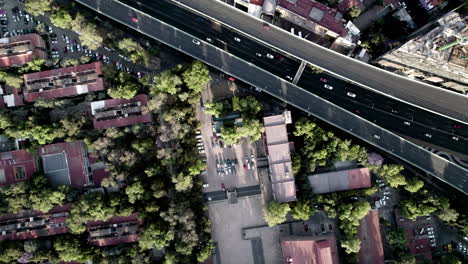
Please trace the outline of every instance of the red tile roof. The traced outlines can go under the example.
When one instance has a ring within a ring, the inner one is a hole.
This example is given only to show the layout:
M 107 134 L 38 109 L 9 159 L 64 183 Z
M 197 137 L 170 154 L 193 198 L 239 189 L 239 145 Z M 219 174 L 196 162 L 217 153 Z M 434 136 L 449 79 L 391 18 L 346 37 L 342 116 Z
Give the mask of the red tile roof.
M 87 228 L 90 235 L 88 239 L 90 244 L 94 246 L 108 246 L 120 244 L 125 243 L 130 243 L 138 241 L 140 236 L 141 225 L 143 224 L 142 220 L 139 220 L 136 213 L 129 216 L 113 216 L 110 220 L 105 222 L 101 221 L 89 221 L 87 224 Z M 131 232 L 125 232 L 126 230 L 118 232 L 120 227 L 124 229 L 127 227 L 133 227 Z M 100 231 L 104 232 L 98 236 L 97 235 Z
M 34 56 L 35 57 L 44 59 L 48 58 L 45 49 L 45 43 L 43 39 L 37 34 L 28 34 L 8 38 L 4 38 L 1 40 L 7 40 L 7 42 L 0 43 L 0 46 L 10 46 L 7 44 L 13 44 L 17 42 L 24 41 L 29 41 L 31 51 L 26 53 L 10 56 L 4 56 L 0 57 L 0 67 L 7 67 L 15 65 L 20 65 L 25 64 L 32 60 Z
M 35 160 L 32 154 L 24 150 L 18 150 L 16 151 L 6 152 L 0 153 L 0 186 L 4 186 L 16 183 L 30 179 L 36 170 Z M 21 169 L 24 173 L 24 179 L 17 179 L 15 175 L 17 171 L 19 174 Z
M 284 262 L 286 264 L 291 264 L 295 263 L 302 264 L 338 264 L 339 262 L 337 252 L 336 241 L 333 236 L 309 237 L 305 236 L 301 237 L 299 236 L 290 236 L 282 239 L 281 244 Z
M 43 82 L 47 82 L 47 78 L 56 85 L 55 81 L 64 79 L 59 78 L 68 75 L 67 79 L 71 79 L 70 74 L 77 76 L 76 74 L 87 71 L 95 71 L 95 75 L 102 76 L 101 65 L 100 61 L 94 63 L 86 64 L 51 70 L 47 71 L 37 72 L 23 75 L 26 86 L 24 93 L 25 100 L 29 102 L 33 102 L 39 98 L 48 99 L 67 97 L 89 92 L 104 90 L 103 80 L 100 76 L 95 79 L 90 78 L 85 81 L 84 80 L 80 83 L 75 83 L 75 85 L 66 86 L 61 88 L 53 88 L 48 90 L 33 92 L 28 90 L 28 82 L 36 80 L 43 80 Z
M 264 2 L 264 0 L 250 0 L 249 3 L 254 5 L 263 6 Z
M 379 222 L 379 215 L 378 210 L 371 210 L 360 222 L 358 229 L 358 235 L 361 242 L 361 248 L 358 254 L 360 264 L 384 264 L 384 255 Z
M 127 126 L 141 123 L 145 123 L 152 122 L 152 118 L 150 113 L 142 114 L 116 118 L 115 119 L 103 120 L 98 121 L 95 116 L 93 119 L 94 128 L 101 129 L 103 128 Z M 147 96 L 143 94 L 140 94 L 129 100 L 125 99 L 113 99 L 101 101 L 93 102 L 91 104 L 92 111 L 94 116 L 94 113 L 93 106 L 101 104 L 104 108 L 113 107 L 111 106 L 119 107 L 125 104 L 140 102 L 142 107 L 147 105 Z
M 358 7 L 362 12 L 365 8 L 365 7 L 361 0 L 342 0 L 338 5 L 338 9 L 344 14 L 348 12 L 348 10 L 354 7 Z
M 66 177 L 67 172 L 69 176 L 69 184 L 80 187 L 88 184 L 88 176 L 85 158 L 87 154 L 84 151 L 81 141 L 74 141 L 72 142 L 68 142 L 46 145 L 42 146 L 39 150 L 39 156 L 43 158 L 47 156 L 52 156 L 56 154 L 64 154 L 66 159 L 66 163 L 68 171 L 64 171 L 64 174 L 58 176 Z M 54 179 L 50 179 L 51 176 L 48 176 L 51 182 L 53 183 Z M 45 171 L 46 176 L 48 171 Z M 55 179 L 55 180 L 60 181 L 60 179 Z
M 337 10 L 315 1 L 309 0 L 297 0 L 295 4 L 292 3 L 287 0 L 280 0 L 278 5 L 301 16 L 310 20 L 339 35 L 343 37 L 347 35 L 347 31 L 345 28 L 346 21 L 336 19 Z M 319 21 L 311 18 L 310 13 L 313 8 L 315 8 L 323 12 L 323 17 Z
M 428 237 L 418 238 L 414 236 L 413 230 L 405 230 L 406 238 L 408 242 L 408 246 L 411 254 L 414 256 L 421 256 L 428 260 L 432 260 L 432 248 L 430 243 L 430 239 Z

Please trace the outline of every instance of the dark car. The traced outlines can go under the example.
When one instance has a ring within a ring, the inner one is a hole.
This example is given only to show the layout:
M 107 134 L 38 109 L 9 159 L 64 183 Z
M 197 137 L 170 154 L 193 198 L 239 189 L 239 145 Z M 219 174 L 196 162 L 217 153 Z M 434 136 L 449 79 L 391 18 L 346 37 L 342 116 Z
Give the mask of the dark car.
M 8 25 L 8 20 L 0 20 L 0 24 L 3 25 Z
M 27 25 L 30 23 L 28 21 L 25 17 L 24 19 L 24 24 Z
M 2 29 L 1 29 L 3 33 L 8 32 L 8 28 L 7 27 L 3 27 L 2 25 Z

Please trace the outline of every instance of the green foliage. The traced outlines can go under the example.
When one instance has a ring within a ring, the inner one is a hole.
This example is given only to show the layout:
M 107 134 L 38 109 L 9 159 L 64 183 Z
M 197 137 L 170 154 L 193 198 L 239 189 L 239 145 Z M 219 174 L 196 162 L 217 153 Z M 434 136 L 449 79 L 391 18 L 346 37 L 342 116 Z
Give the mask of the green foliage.
M 129 38 L 125 38 L 117 42 L 117 47 L 124 52 L 125 55 L 129 56 L 130 60 L 134 63 L 144 63 L 145 65 L 149 65 L 150 61 L 149 55 L 146 51 L 140 44 Z
M 217 118 L 222 114 L 224 105 L 222 102 L 212 102 L 214 103 L 209 103 L 205 104 L 205 112 L 212 115 Z
M 234 112 L 241 111 L 240 101 L 239 97 L 235 96 L 233 96 L 232 99 L 232 109 Z
M 212 255 L 212 251 L 215 247 L 213 242 L 211 239 L 204 243 L 201 249 L 197 255 L 197 261 L 201 263 L 205 261 Z
M 155 82 L 151 88 L 150 93 L 151 95 L 155 95 L 161 92 L 166 93 L 168 93 L 172 95 L 176 94 L 180 89 L 180 85 L 182 84 L 182 79 L 177 75 L 171 71 L 170 70 L 166 70 L 155 77 Z
M 251 96 L 246 96 L 248 97 L 241 98 L 239 102 L 239 107 L 242 114 L 243 119 L 252 119 L 256 118 L 257 114 L 262 110 L 262 106 L 260 102 L 255 99 L 255 97 Z
M 392 247 L 396 250 L 399 251 L 403 251 L 407 250 L 407 242 L 405 233 L 403 229 L 397 228 L 399 229 L 393 229 L 389 230 L 386 232 L 386 236 L 387 240 Z
M 141 249 L 146 250 L 154 248 L 161 249 L 170 245 L 170 242 L 174 240 L 175 236 L 174 232 L 165 228 L 160 224 L 152 223 L 145 227 L 138 242 Z
M 21 256 L 23 254 L 22 250 L 17 247 L 13 242 L 9 241 L 3 241 L 0 245 L 0 262 L 3 263 L 17 263 L 17 261 Z
M 386 179 L 386 180 L 392 188 L 397 188 L 400 186 L 404 186 L 407 184 L 406 180 L 404 176 L 399 173 L 404 169 L 403 166 L 394 164 L 389 164 L 391 165 L 384 165 L 379 168 L 378 173 L 381 176 Z
M 50 143 L 55 139 L 64 137 L 65 135 L 64 131 L 61 128 L 59 124 L 55 123 L 52 125 L 38 125 L 33 117 L 31 117 L 25 122 L 19 122 L 13 127 L 9 127 L 5 130 L 5 134 L 10 137 L 17 138 L 30 138 L 38 141 L 39 144 L 42 145 Z
M 65 58 L 61 60 L 60 65 L 62 67 L 75 66 L 80 64 L 80 61 L 77 59 L 69 58 Z
M 95 25 L 89 22 L 88 23 L 82 14 L 77 13 L 75 17 L 71 23 L 71 29 L 79 34 L 79 38 L 83 46 L 87 46 L 90 49 L 94 50 L 101 46 L 103 41 L 103 37 L 101 35 L 97 30 Z
M 209 71 L 206 65 L 199 61 L 195 61 L 182 73 L 183 80 L 186 84 L 189 89 L 196 93 L 200 93 L 203 89 L 209 82 L 210 80 Z
M 150 139 L 143 139 L 141 140 L 137 140 L 133 141 L 131 145 L 133 149 L 135 149 L 138 153 L 143 154 L 151 150 L 153 146 L 154 145 L 152 140 Z
M 457 220 L 459 216 L 459 214 L 456 210 L 449 208 L 442 208 L 437 212 L 437 216 L 443 221 L 447 222 L 448 223 L 455 223 Z
M 180 192 L 184 192 L 190 190 L 193 186 L 193 180 L 191 176 L 185 175 L 183 173 L 179 173 L 178 175 L 172 178 L 172 182 L 176 185 L 175 186 L 176 191 Z
M 351 19 L 353 20 L 358 17 L 361 13 L 361 9 L 359 7 L 355 6 L 353 7 L 348 10 L 348 14 Z
M 280 224 L 286 221 L 286 218 L 287 214 L 291 209 L 288 203 L 279 203 L 273 200 L 267 204 L 267 205 L 264 211 L 264 218 L 268 225 L 268 226 L 272 227 Z
M 34 16 L 38 16 L 43 14 L 51 10 L 51 0 L 27 0 L 25 4 L 25 11 L 26 11 L 32 15 Z
M 139 200 L 143 199 L 145 190 L 144 189 L 143 184 L 140 182 L 136 182 L 130 185 L 125 188 L 125 192 L 127 195 L 130 203 L 134 204 L 137 200 Z
M 446 256 L 442 256 L 440 260 L 440 264 L 462 264 L 462 261 L 457 257 L 453 255 L 444 255 Z
M 21 88 L 22 83 L 23 85 L 24 79 L 20 76 L 14 75 L 9 73 L 3 72 L 0 71 L 0 82 L 6 83 L 8 85 L 14 88 L 18 88 L 17 89 Z
M 87 260 L 91 260 L 91 254 L 85 250 L 83 248 L 80 244 L 79 240 L 68 237 L 58 237 L 53 246 L 58 255 L 58 256 L 61 261 L 69 262 L 76 261 L 82 263 L 86 262 Z
M 309 220 L 310 216 L 311 216 L 315 214 L 315 209 L 311 207 L 310 201 L 306 200 L 299 200 L 292 204 L 291 216 L 292 215 L 295 219 L 300 220 L 305 220 L 303 221 Z
M 238 143 L 241 139 L 245 138 L 249 138 L 252 142 L 260 139 L 264 129 L 263 125 L 257 120 L 244 120 L 242 126 L 230 126 L 227 124 L 225 122 L 221 128 L 221 136 L 223 139 L 224 143 L 229 144 L 234 144 Z
M 360 246 L 361 242 L 357 237 L 353 237 L 351 238 L 346 238 L 342 239 L 341 246 L 342 247 L 344 248 L 346 253 L 349 254 L 358 253 L 360 249 Z
M 4 129 L 13 126 L 14 124 L 9 115 L 5 113 L 0 113 L 0 129 Z
M 62 9 L 58 11 L 50 16 L 50 19 L 53 25 L 64 29 L 69 29 L 71 28 L 73 19 L 69 12 L 66 10 Z
M 448 210 L 450 205 L 448 199 L 444 197 L 436 197 L 430 194 L 427 190 L 423 190 L 416 195 L 414 195 L 409 199 L 400 201 L 400 205 L 402 210 L 402 215 L 407 218 L 413 220 L 420 216 L 426 216 L 438 211 L 441 212 L 445 211 L 448 214 L 452 212 Z M 447 214 L 447 218 L 449 219 L 449 217 Z M 450 220 L 451 218 L 454 216 L 450 216 Z
M 107 89 L 107 93 L 113 98 L 120 98 L 131 99 L 136 96 L 137 93 L 140 87 L 139 87 L 138 83 L 133 82 L 128 74 L 124 72 L 120 72 L 118 75 L 118 80 L 119 84 L 116 85 Z
M 324 71 L 320 68 L 311 64 L 309 64 L 309 66 L 313 73 L 318 74 L 323 72 Z
M 415 177 L 413 177 L 407 181 L 407 184 L 403 187 L 409 192 L 414 193 L 418 191 L 424 186 L 424 182 Z
M 25 73 L 41 71 L 41 70 L 45 63 L 45 60 L 43 59 L 37 58 L 33 58 L 32 60 L 25 65 L 21 67 L 18 71 L 20 73 Z

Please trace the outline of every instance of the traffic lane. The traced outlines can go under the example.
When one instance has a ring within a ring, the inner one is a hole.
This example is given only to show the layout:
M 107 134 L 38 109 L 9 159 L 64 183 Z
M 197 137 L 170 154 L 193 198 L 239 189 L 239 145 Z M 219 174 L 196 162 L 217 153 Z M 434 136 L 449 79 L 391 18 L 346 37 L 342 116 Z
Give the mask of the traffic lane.
M 451 133 L 464 137 L 468 137 L 468 126 L 459 123 L 440 116 L 434 115 L 424 110 L 407 105 L 380 94 L 368 90 L 358 89 L 354 86 L 344 81 L 325 74 L 315 74 L 308 68 L 306 68 L 298 83 L 299 87 L 309 87 L 317 82 L 321 82 L 320 87 L 329 92 L 341 96 L 350 96 L 346 93 L 350 92 L 355 95 L 359 102 L 370 104 L 374 107 L 405 118 L 410 122 L 414 121 Z M 331 91 L 326 89 L 324 85 L 330 85 L 333 90 Z M 326 82 L 323 81 L 324 78 Z
M 376 126 L 300 88 L 289 83 L 285 82 L 269 73 L 258 68 L 209 45 L 195 46 L 191 43 L 192 36 L 179 31 L 155 19 L 150 23 L 143 23 L 139 26 L 141 31 L 169 45 L 195 57 L 219 69 L 223 69 L 233 75 L 244 80 L 251 80 L 249 84 L 260 87 L 270 94 L 277 97 L 330 123 L 382 149 L 395 155 L 421 169 L 447 182 L 464 193 L 468 192 L 466 182 L 460 186 L 460 181 L 457 177 L 464 178 L 468 177 L 468 171 L 442 158 Z M 122 4 L 116 4 L 107 10 L 107 14 L 131 12 Z M 375 139 L 372 133 L 379 133 L 382 140 Z M 130 25 L 129 21 L 124 19 L 119 22 Z
M 262 28 L 262 22 L 255 19 L 246 14 L 234 11 L 224 4 L 216 1 L 202 0 L 178 0 L 182 3 L 227 24 L 235 27 L 241 31 L 258 38 L 272 45 L 278 43 L 282 43 L 281 49 L 296 56 L 342 76 L 353 80 L 380 91 L 384 93 L 429 109 L 441 113 L 468 123 L 468 109 L 467 98 L 462 95 L 404 78 L 379 69 L 373 66 L 363 64 L 355 60 L 326 49 L 302 39 L 293 38 L 290 33 L 279 28 L 273 27 L 268 31 Z
M 276 53 L 252 40 L 210 20 L 204 19 L 190 11 L 175 6 L 164 1 L 151 2 L 141 5 L 132 1 L 122 1 L 152 16 L 176 27 L 194 36 L 198 39 L 202 41 L 208 42 L 233 54 L 243 59 L 256 64 L 260 67 L 284 78 L 287 76 L 294 76 L 298 69 L 300 64 L 299 60 L 287 59 L 279 60 L 275 58 L 268 58 L 269 54 L 272 56 L 277 56 Z M 163 10 L 170 10 L 170 12 L 163 12 Z

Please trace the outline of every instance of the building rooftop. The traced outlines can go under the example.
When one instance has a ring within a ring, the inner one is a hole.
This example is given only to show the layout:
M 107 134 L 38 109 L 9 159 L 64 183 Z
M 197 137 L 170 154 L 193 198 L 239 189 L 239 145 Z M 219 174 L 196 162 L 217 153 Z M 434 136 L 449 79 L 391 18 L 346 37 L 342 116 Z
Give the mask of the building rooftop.
M 23 97 L 20 93 L 20 89 L 15 88 L 10 86 L 7 84 L 0 86 L 0 108 L 8 107 L 12 107 L 24 105 L 24 102 Z
M 137 214 L 133 214 L 129 216 L 116 216 L 112 217 L 109 221 L 105 222 L 99 221 L 91 221 L 87 223 L 87 229 L 89 234 L 88 239 L 89 243 L 94 246 L 108 246 L 115 245 L 123 243 L 129 243 L 138 241 L 140 234 L 142 225 L 142 221 L 137 218 Z
M 18 150 L 14 151 L 0 153 L 0 186 L 4 186 L 16 183 L 30 179 L 36 170 L 35 160 L 32 154 L 24 150 Z
M 358 254 L 360 264 L 384 264 L 384 254 L 379 221 L 379 214 L 378 210 L 371 210 L 360 222 L 358 229 L 358 236 L 361 242 L 361 246 L 360 250 Z
M 365 10 L 365 7 L 362 1 L 360 0 L 342 0 L 337 6 L 340 12 L 341 12 L 344 14 L 348 12 L 348 10 L 354 7 L 358 7 L 361 11 Z
M 91 92 L 104 90 L 100 61 L 94 63 L 86 64 L 51 70 L 27 74 L 23 75 L 25 84 L 24 93 L 25 100 L 29 102 L 33 102 L 39 98 L 46 99 L 60 98 L 65 97 L 74 96 Z
M 143 94 L 140 94 L 129 100 L 125 99 L 114 99 L 92 102 L 91 105 L 91 112 L 93 116 L 93 122 L 94 128 L 101 129 L 103 128 L 127 126 L 142 123 L 152 122 L 152 118 L 150 113 L 144 113 L 142 107 L 147 105 L 147 96 Z
M 339 262 L 335 238 L 332 236 L 289 236 L 281 239 L 281 244 L 284 263 L 289 264 L 297 263 L 304 264 L 338 264 Z
M 342 14 L 337 11 L 337 9 L 331 8 L 325 5 L 315 1 L 311 0 L 279 0 L 278 5 L 283 8 L 294 13 L 310 20 L 314 22 L 328 30 L 332 31 L 338 35 L 343 37 L 347 35 L 347 31 L 345 27 L 346 21 L 342 18 Z
M 357 169 L 336 171 L 325 173 L 312 175 L 308 176 L 309 184 L 311 185 L 312 189 L 315 194 L 319 194 L 356 189 L 371 187 L 370 173 L 368 168 L 359 168 Z
M 284 115 L 276 115 L 274 116 L 264 117 L 266 149 L 268 156 L 270 168 L 272 186 L 274 198 L 279 202 L 287 202 L 296 200 L 296 193 L 290 153 L 290 145 L 288 141 L 288 136 L 286 128 L 286 124 L 289 123 L 288 117 Z
M 87 154 L 81 141 L 75 141 L 71 142 L 67 142 L 47 145 L 42 146 L 39 150 L 39 156 L 41 157 L 45 175 L 46 175 L 52 185 L 63 185 L 84 186 L 90 184 L 91 180 L 88 171 L 88 165 Z
M 9 67 L 15 65 L 22 65 L 27 63 L 35 57 L 43 59 L 47 59 L 46 47 L 45 43 L 41 36 L 37 34 L 28 34 L 24 35 L 16 36 L 8 38 L 0 38 L 0 67 Z

